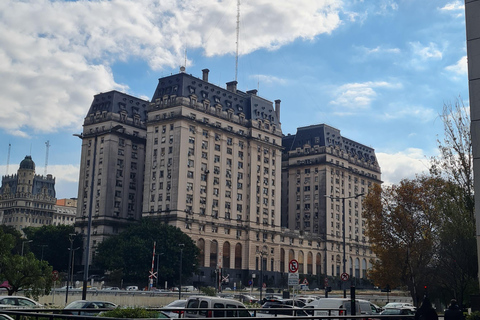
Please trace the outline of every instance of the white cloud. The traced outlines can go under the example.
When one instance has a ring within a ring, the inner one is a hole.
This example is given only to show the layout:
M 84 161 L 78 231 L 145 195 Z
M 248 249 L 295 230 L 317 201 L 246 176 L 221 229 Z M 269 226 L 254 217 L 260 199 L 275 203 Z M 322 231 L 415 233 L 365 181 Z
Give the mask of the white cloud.
M 347 108 L 354 109 L 367 109 L 370 105 L 373 100 L 377 97 L 377 91 L 374 89 L 387 88 L 397 88 L 401 85 L 387 82 L 383 81 L 378 82 L 350 83 L 341 86 L 335 90 L 335 96 L 334 100 L 330 101 L 330 104 L 337 105 Z
M 185 45 L 191 48 L 200 48 L 208 56 L 230 54 L 235 52 L 236 2 L 212 0 L 166 0 L 161 2 L 150 0 L 105 0 L 93 1 L 5 0 L 0 2 L 0 74 L 2 74 L 0 128 L 10 134 L 25 137 L 30 131 L 51 132 L 63 128 L 80 125 L 94 95 L 100 91 L 115 89 L 125 91 L 128 87 L 116 82 L 110 68 L 112 63 L 137 58 L 147 61 L 152 69 L 173 68 L 181 64 Z M 336 0 L 317 1 L 303 0 L 294 1 L 258 0 L 242 3 L 241 10 L 240 53 L 245 54 L 262 48 L 272 50 L 299 38 L 309 40 L 320 34 L 333 32 L 340 24 L 339 11 L 342 3 Z
M 447 12 L 454 11 L 464 11 L 465 9 L 463 1 L 453 1 L 455 2 L 448 3 L 443 7 L 440 8 L 440 10 L 445 11 L 449 11 Z
M 268 75 L 256 74 L 258 75 L 250 75 L 249 78 L 257 80 L 261 88 L 262 84 L 273 85 L 286 85 L 288 80 L 274 76 Z
M 382 172 L 382 179 L 386 185 L 398 184 L 403 179 L 414 179 L 416 174 L 427 173 L 429 166 L 429 162 L 426 158 L 423 150 L 415 148 L 410 148 L 406 150 L 392 154 L 389 153 L 375 152 Z
M 456 73 L 458 75 L 467 75 L 468 70 L 467 57 L 468 56 L 463 56 L 456 64 L 449 66 L 448 65 L 445 69 L 450 72 Z
M 423 122 L 427 122 L 438 116 L 438 112 L 433 109 L 424 107 L 419 105 L 409 106 L 399 106 L 398 104 L 394 104 L 394 108 L 390 107 L 390 111 L 386 111 L 378 115 L 382 119 L 387 121 L 392 120 L 406 118 L 413 118 L 421 120 Z
M 426 46 L 423 45 L 419 42 L 411 42 L 410 45 L 412 48 L 413 53 L 415 57 L 423 61 L 433 59 L 438 60 L 442 59 L 442 53 L 438 48 L 436 44 L 431 42 Z

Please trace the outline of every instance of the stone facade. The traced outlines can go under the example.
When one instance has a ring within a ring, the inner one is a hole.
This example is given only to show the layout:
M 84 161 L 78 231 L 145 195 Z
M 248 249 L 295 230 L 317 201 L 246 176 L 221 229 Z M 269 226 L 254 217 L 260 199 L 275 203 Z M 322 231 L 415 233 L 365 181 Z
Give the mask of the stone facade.
M 352 188 L 343 190 L 351 195 L 365 191 L 371 183 L 380 183 L 380 171 L 372 149 L 343 138 L 344 148 L 340 151 L 337 146 L 313 143 L 285 151 L 285 143 L 290 143 L 291 136 L 283 137 L 280 120 L 280 100 L 272 102 L 258 96 L 256 90 L 244 92 L 237 90 L 237 82 L 228 82 L 225 89 L 208 82 L 209 71 L 205 68 L 201 79 L 183 72 L 161 78 L 150 102 L 113 91 L 96 95 L 85 121 L 82 136 L 82 149 L 76 226 L 79 232 L 86 233 L 88 215 L 92 214 L 92 248 L 106 237 L 119 232 L 129 223 L 144 217 L 153 217 L 181 229 L 195 241 L 200 250 L 200 274 L 192 279 L 200 285 L 210 285 L 216 282 L 220 273 L 240 287 L 255 278 L 255 284 L 265 283 L 269 286 L 286 286 L 289 260 L 299 260 L 301 273 L 309 274 L 323 280 L 323 276 L 337 276 L 338 256 L 342 250 L 338 246 L 338 205 L 327 203 L 326 195 L 337 197 L 341 194 L 330 192 L 335 183 L 334 175 L 341 174 L 343 184 L 351 184 Z M 364 222 L 359 215 L 359 200 L 349 199 L 348 205 L 352 207 L 348 242 L 350 264 L 359 277 L 365 276 L 366 262 L 372 255 L 368 247 L 368 240 L 362 236 Z M 312 191 L 315 185 L 321 189 L 312 194 L 308 227 L 305 218 L 300 225 L 296 224 L 296 215 L 306 216 L 306 201 L 302 202 L 301 211 L 296 209 L 294 189 L 299 176 L 303 185 L 309 175 Z M 352 143 L 371 155 L 369 159 L 345 154 L 347 145 Z M 323 220 L 317 219 L 313 211 L 314 206 Z M 317 163 L 307 162 L 315 158 L 324 159 Z M 340 135 L 337 129 L 329 128 L 330 131 Z

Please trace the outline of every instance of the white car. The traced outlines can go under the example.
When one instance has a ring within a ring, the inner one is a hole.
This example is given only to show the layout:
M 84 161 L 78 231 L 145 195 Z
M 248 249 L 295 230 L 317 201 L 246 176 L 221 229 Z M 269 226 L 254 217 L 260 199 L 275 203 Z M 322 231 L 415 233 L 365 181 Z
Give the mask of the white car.
M 180 300 L 176 300 L 170 303 L 163 307 L 162 306 L 162 311 L 171 318 L 181 318 L 184 312 L 187 300 L 182 299 Z
M 0 296 L 0 309 L 9 309 L 22 308 L 26 309 L 41 308 L 43 307 L 43 305 L 29 298 L 22 296 Z
M 411 311 L 416 311 L 416 307 L 413 304 L 409 303 L 395 302 L 391 302 L 389 303 L 388 303 L 382 308 L 387 309 L 394 309 L 407 308 L 413 310 Z

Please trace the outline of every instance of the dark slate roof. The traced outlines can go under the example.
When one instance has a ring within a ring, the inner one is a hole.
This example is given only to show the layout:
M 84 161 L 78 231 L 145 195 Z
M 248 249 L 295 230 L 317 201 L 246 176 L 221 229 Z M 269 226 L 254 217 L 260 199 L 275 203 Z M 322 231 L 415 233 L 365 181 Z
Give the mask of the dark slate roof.
M 277 126 L 280 122 L 274 110 L 273 103 L 256 95 L 256 90 L 244 92 L 237 90 L 233 92 L 188 74 L 184 73 L 180 73 L 169 76 L 160 79 L 157 87 L 152 98 L 152 103 L 157 99 L 161 99 L 165 95 L 175 95 L 181 97 L 189 97 L 192 95 L 196 95 L 198 103 L 208 100 L 212 106 L 219 104 L 222 106 L 223 111 L 232 110 L 234 114 L 238 115 L 243 113 L 246 120 L 269 120 L 270 124 Z
M 94 96 L 94 99 L 88 112 L 87 117 L 93 115 L 97 112 L 103 112 L 103 111 L 115 113 L 119 113 L 122 111 L 126 111 L 129 118 L 133 118 L 135 115 L 139 115 L 142 121 L 146 121 L 147 117 L 146 110 L 149 103 L 148 101 L 138 98 L 115 90 L 104 93 L 100 93 Z
M 282 138 L 282 145 L 284 148 L 284 153 L 288 153 L 288 151 L 297 149 L 298 148 L 304 148 L 305 145 L 309 145 L 310 147 L 319 146 L 337 147 L 344 150 L 352 156 L 356 156 L 361 159 L 368 161 L 376 162 L 376 158 L 374 149 L 344 137 L 342 137 L 339 130 L 324 124 L 321 124 L 298 128 L 296 135 L 287 135 Z
M 21 161 L 20 165 L 20 169 L 26 169 L 35 170 L 35 164 L 33 160 L 32 161 L 32 157 L 27 155 L 28 156 L 25 156 L 24 160 Z

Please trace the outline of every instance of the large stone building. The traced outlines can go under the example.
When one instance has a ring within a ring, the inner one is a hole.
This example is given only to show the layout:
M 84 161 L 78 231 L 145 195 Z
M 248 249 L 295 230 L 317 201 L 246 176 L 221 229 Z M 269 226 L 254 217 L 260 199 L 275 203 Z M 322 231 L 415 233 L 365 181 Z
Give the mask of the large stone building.
M 52 224 L 54 218 L 56 201 L 55 194 L 55 179 L 49 174 L 46 176 L 35 174 L 35 164 L 30 155 L 25 157 L 21 162 L 17 174 L 3 176 L 0 191 L 0 216 L 2 224 L 12 226 L 21 232 L 24 227 L 38 227 Z
M 296 256 L 300 266 L 300 272 L 338 276 L 345 272 L 357 278 L 364 278 L 370 266 L 370 259 L 374 257 L 365 234 L 365 220 L 362 215 L 362 196 L 368 192 L 368 188 L 374 183 L 380 184 L 380 169 L 373 149 L 354 141 L 341 136 L 340 130 L 321 124 L 298 128 L 296 135 L 286 135 L 283 140 L 282 175 L 282 225 L 288 230 L 294 230 L 300 233 L 298 240 L 290 236 L 290 242 L 301 241 L 315 243 L 318 249 L 314 250 L 300 250 Z
M 282 192 L 281 175 L 297 177 L 297 170 L 303 171 L 298 176 L 304 178 L 307 167 L 315 175 L 315 165 L 307 162 L 299 163 L 297 159 L 313 159 L 312 155 L 307 155 L 307 142 L 301 145 L 289 140 L 292 136 L 283 138 L 280 121 L 280 100 L 272 102 L 258 96 L 256 90 L 244 92 L 237 89 L 235 81 L 227 83 L 225 89 L 208 82 L 209 71 L 205 68 L 201 79 L 184 72 L 161 78 L 150 102 L 114 91 L 96 95 L 86 118 L 82 135 L 82 154 L 78 197 L 77 226 L 80 232 L 86 233 L 88 215 L 92 213 L 92 248 L 104 238 L 121 231 L 125 225 L 143 216 L 157 218 L 186 232 L 200 248 L 200 283 L 212 284 L 219 269 L 238 285 L 262 274 L 265 284 L 279 286 L 286 286 L 289 260 L 296 259 L 300 262 L 300 271 L 316 276 L 337 275 L 336 263 L 339 252 L 336 228 L 330 235 L 330 223 L 336 221 L 331 215 L 338 211 L 326 205 L 325 195 L 337 197 L 342 194 L 330 193 L 318 194 L 323 204 L 317 209 L 325 220 L 320 224 L 313 211 L 316 202 L 312 192 L 310 227 L 304 219 L 299 229 L 295 219 L 299 210 L 290 206 L 282 211 L 281 195 L 297 197 L 294 191 Z M 320 146 L 330 162 L 317 164 L 324 180 L 331 177 L 330 167 L 346 176 L 342 183 L 351 183 L 353 187 L 345 190 L 353 195 L 355 188 L 367 188 L 370 183 L 379 181 L 380 172 L 372 149 L 343 138 L 342 145 L 331 146 L 330 142 L 310 143 L 312 150 Z M 359 258 L 364 263 L 372 255 L 360 230 L 358 234 L 353 233 L 349 248 L 355 248 L 353 266 Z M 340 147 L 347 154 L 349 149 L 369 153 L 369 159 L 352 155 L 337 154 Z M 334 258 L 333 269 L 325 267 L 326 256 Z M 322 192 L 326 192 L 332 183 L 323 181 Z M 328 127 L 328 131 L 340 136 L 339 131 Z M 348 182 L 347 174 L 359 182 Z M 300 214 L 305 218 L 305 201 Z M 361 211 L 361 207 L 355 207 L 354 215 Z M 336 160 L 346 164 L 344 169 L 339 165 Z M 286 145 L 291 146 L 287 152 L 282 153 Z M 282 225 L 282 214 L 287 214 Z M 355 218 L 350 226 L 355 228 Z M 312 189 L 316 182 L 311 179 Z

